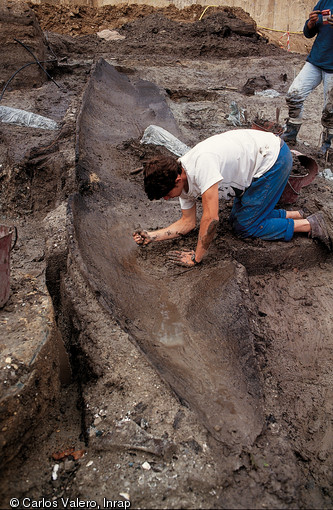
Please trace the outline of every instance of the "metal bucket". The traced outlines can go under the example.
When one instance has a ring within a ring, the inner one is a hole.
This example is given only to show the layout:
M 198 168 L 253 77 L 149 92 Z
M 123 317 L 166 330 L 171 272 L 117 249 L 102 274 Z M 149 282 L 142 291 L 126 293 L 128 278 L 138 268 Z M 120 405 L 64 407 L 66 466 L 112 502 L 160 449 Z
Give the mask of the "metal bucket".
M 16 227 L 8 227 L 0 224 L 0 308 L 4 306 L 7 301 L 9 297 L 10 289 L 10 252 L 14 247 L 16 243 L 17 239 L 17 231 Z M 15 237 L 13 244 L 12 243 L 12 235 L 14 231 Z
M 292 204 L 296 202 L 300 193 L 301 188 L 311 183 L 314 179 L 318 173 L 318 166 L 316 162 L 313 158 L 307 156 L 295 150 L 290 151 L 297 156 L 301 164 L 308 172 L 304 175 L 299 175 L 291 173 L 289 179 L 281 197 L 280 202 L 286 204 Z

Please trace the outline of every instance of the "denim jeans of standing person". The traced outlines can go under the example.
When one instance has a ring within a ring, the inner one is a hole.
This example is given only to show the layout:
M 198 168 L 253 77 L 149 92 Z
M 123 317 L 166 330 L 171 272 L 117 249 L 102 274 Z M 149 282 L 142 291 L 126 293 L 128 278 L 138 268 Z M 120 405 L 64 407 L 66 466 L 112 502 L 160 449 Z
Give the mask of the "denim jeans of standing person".
M 287 145 L 283 143 L 277 160 L 271 169 L 262 176 L 253 180 L 250 186 L 244 193 L 242 197 L 235 198 L 229 219 L 236 234 L 243 238 L 251 237 L 266 240 L 279 240 L 290 241 L 294 233 L 294 220 L 287 218 L 285 210 L 275 208 L 286 186 L 293 164 L 292 155 Z
M 324 104 L 322 112 L 321 122 L 324 129 L 333 135 L 333 73 L 328 73 L 308 62 L 306 62 L 299 74 L 295 78 L 290 87 L 286 96 L 286 101 L 289 111 L 289 121 L 293 124 L 300 125 L 302 122 L 304 102 L 308 96 L 321 82 L 323 83 L 324 97 Z

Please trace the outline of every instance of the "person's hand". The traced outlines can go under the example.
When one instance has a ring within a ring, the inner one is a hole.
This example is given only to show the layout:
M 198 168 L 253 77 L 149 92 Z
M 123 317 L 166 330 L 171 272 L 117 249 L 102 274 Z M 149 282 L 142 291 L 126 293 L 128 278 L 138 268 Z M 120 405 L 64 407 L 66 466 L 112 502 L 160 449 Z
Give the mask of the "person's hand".
M 315 28 L 313 27 L 315 26 L 318 19 L 318 15 L 322 12 L 319 10 L 315 10 L 317 11 L 312 11 L 309 15 L 309 20 L 307 25 L 309 29 Z
M 196 264 L 192 259 L 195 253 L 193 250 L 187 251 L 189 250 L 180 251 L 174 250 L 176 251 L 171 251 L 168 253 L 168 257 L 170 261 L 177 265 L 183 266 L 186 267 L 194 267 Z
M 139 245 L 145 246 L 151 242 L 152 242 L 152 239 L 149 234 L 146 230 L 138 230 L 133 233 L 133 238 L 135 242 Z

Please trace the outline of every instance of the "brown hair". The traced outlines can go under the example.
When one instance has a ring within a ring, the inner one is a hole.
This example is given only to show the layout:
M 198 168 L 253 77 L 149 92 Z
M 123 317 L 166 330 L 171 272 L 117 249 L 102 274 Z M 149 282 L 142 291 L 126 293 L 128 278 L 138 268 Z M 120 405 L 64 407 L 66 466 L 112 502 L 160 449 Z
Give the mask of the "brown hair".
M 175 183 L 177 176 L 181 174 L 182 170 L 180 162 L 169 156 L 158 156 L 146 162 L 144 166 L 144 188 L 149 200 L 157 200 L 165 196 L 175 187 Z

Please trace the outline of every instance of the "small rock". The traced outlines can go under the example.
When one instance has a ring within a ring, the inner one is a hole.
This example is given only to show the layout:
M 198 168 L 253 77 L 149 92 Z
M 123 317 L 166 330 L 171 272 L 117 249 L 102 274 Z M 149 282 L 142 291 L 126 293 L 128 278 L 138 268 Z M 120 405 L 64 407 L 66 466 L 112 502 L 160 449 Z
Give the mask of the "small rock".
M 143 418 L 142 418 L 140 423 L 140 427 L 145 430 L 147 430 L 149 426 L 149 425 L 148 421 Z
M 149 470 L 151 469 L 151 466 L 147 461 L 143 463 L 142 466 L 143 469 L 148 471 Z
M 97 428 L 92 425 L 93 426 L 90 426 L 87 430 L 89 437 L 95 437 L 98 430 Z
M 52 480 L 55 481 L 56 481 L 58 477 L 58 473 L 60 466 L 59 464 L 55 464 L 52 471 Z
M 73 470 L 75 466 L 75 462 L 72 460 L 70 460 L 66 459 L 64 463 L 64 469 L 66 472 L 71 471 Z
M 130 495 L 128 493 L 124 492 L 118 494 L 120 495 L 120 496 L 129 501 L 130 499 Z
M 120 40 L 125 39 L 125 37 L 115 30 L 112 30 L 106 29 L 99 32 L 97 32 L 97 36 L 102 39 L 104 39 L 108 41 Z
M 321 461 L 325 461 L 328 455 L 328 452 L 326 451 L 320 451 L 317 456 L 319 457 L 317 458 Z

